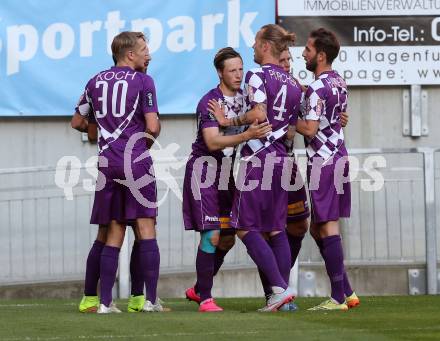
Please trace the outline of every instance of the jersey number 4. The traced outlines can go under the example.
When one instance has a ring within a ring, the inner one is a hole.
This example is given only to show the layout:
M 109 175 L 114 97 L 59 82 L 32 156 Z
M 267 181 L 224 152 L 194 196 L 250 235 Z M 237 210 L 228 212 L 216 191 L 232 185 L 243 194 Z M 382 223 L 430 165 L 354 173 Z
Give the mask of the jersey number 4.
M 114 117 L 121 117 L 125 115 L 126 102 L 126 98 L 128 89 L 128 85 L 127 81 L 123 80 L 119 80 L 114 83 L 112 90 L 111 112 L 112 112 Z M 97 98 L 101 103 L 101 111 L 96 110 L 96 118 L 104 118 L 107 114 L 108 85 L 107 81 L 96 81 L 96 87 L 98 90 L 102 86 L 102 96 Z M 119 89 L 122 86 L 121 97 L 119 103 L 119 110 L 117 107 L 117 100 Z
M 287 85 L 284 84 L 279 91 L 276 96 L 275 101 L 274 99 L 273 110 L 274 112 L 278 112 L 278 115 L 274 116 L 274 119 L 279 121 L 283 121 L 283 114 L 288 110 L 285 107 L 287 91 Z M 278 107 L 277 103 L 279 102 L 281 103 Z

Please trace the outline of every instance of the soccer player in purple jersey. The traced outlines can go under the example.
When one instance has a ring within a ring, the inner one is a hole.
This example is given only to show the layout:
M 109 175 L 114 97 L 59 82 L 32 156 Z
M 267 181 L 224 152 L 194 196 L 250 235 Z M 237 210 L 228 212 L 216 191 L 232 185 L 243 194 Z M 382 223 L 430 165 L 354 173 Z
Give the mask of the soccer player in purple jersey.
M 305 110 L 303 119 L 297 121 L 297 131 L 305 136 L 305 141 L 308 160 L 307 174 L 312 208 L 311 233 L 319 248 L 324 261 L 331 285 L 331 298 L 310 310 L 347 310 L 349 301 L 353 307 L 359 304 L 359 300 L 351 287 L 344 267 L 342 243 L 340 235 L 339 218 L 350 216 L 351 201 L 350 196 L 350 184 L 348 178 L 349 168 L 341 123 L 341 112 L 346 112 L 348 92 L 345 81 L 336 71 L 332 70 L 332 63 L 339 53 L 340 45 L 334 33 L 323 28 L 311 32 L 303 53 L 307 69 L 315 74 L 315 81 L 308 86 L 305 96 Z
M 254 61 L 262 67 L 248 71 L 245 81 L 245 97 L 249 111 L 233 119 L 226 119 L 216 116 L 222 126 L 248 124 L 256 118 L 261 122 L 268 121 L 272 126 L 273 132 L 265 139 L 247 141 L 241 152 L 242 160 L 240 167 L 242 179 L 237 181 L 231 219 L 231 225 L 237 229 L 237 234 L 247 248 L 249 254 L 256 264 L 260 272 L 267 280 L 271 293 L 266 305 L 261 311 L 274 311 L 284 304 L 290 302 L 293 297 L 292 292 L 288 285 L 290 270 L 290 251 L 285 228 L 287 216 L 287 192 L 282 185 L 282 170 L 287 154 L 283 139 L 286 134 L 289 123 L 295 123 L 300 108 L 301 90 L 299 83 L 279 66 L 280 53 L 294 43 L 295 36 L 277 25 L 270 24 L 262 27 L 256 35 L 254 47 Z M 268 243 L 263 236 L 263 233 L 268 236 Z
M 96 312 L 99 306 L 99 298 L 97 295 L 97 286 L 99 278 L 100 261 L 100 257 L 102 249 L 105 244 L 107 236 L 107 225 L 99 225 L 97 236 L 95 241 L 88 255 L 86 269 L 84 296 L 81 301 L 79 307 L 79 312 Z M 135 238 L 135 242 L 133 246 L 130 263 L 131 285 L 131 294 L 128 304 L 128 311 L 132 312 L 149 311 L 148 308 L 154 308 L 150 301 L 145 302 L 143 292 L 144 282 L 140 276 L 138 262 L 138 237 L 134 229 Z M 96 121 L 92 109 L 87 115 L 84 111 L 83 114 L 75 113 L 72 119 L 71 124 L 73 128 L 83 132 L 87 132 L 89 142 L 96 143 L 98 139 L 98 130 Z M 145 62 L 143 66 L 135 70 L 145 74 L 152 57 L 148 54 Z M 116 66 L 117 62 L 113 56 L 113 61 Z M 146 304 L 148 307 L 145 311 Z
M 119 251 L 123 241 L 126 224 L 134 224 L 136 233 L 139 238 L 139 267 L 142 279 L 146 284 L 149 297 L 156 306 L 156 293 L 159 268 L 159 251 L 156 239 L 155 223 L 157 214 L 156 199 L 156 188 L 151 158 L 146 150 L 153 142 L 152 138 L 147 139 L 145 132 L 154 138 L 158 136 L 160 128 L 154 83 L 150 76 L 134 71 L 144 66 L 148 58 L 148 48 L 143 34 L 139 32 L 122 32 L 112 41 L 112 49 L 117 65 L 94 76 L 87 84 L 83 97 L 75 110 L 79 114 L 85 114 L 93 110 L 100 134 L 99 142 L 100 156 L 98 167 L 99 172 L 94 204 L 90 223 L 108 227 L 106 243 L 102 249 L 100 263 L 100 284 L 101 298 L 98 313 L 107 313 L 120 312 L 112 302 L 111 291 L 115 280 Z
M 308 229 L 308 223 L 307 219 L 310 215 L 306 191 L 304 184 L 296 190 L 288 190 L 286 231 L 290 248 L 291 258 L 290 267 L 293 267 L 298 256 L 304 236 Z M 280 55 L 279 64 L 286 73 L 290 73 L 290 54 L 287 48 Z M 292 173 L 290 183 L 291 185 L 298 186 L 297 182 L 303 183 L 301 176 L 298 172 L 298 167 L 295 159 L 293 159 L 292 168 Z M 287 152 L 293 155 L 293 141 L 295 129 L 294 125 L 288 129 L 286 136 L 286 143 L 289 147 Z M 266 299 L 268 300 L 272 292 L 267 280 L 264 275 L 260 271 L 260 276 Z M 293 301 L 280 307 L 279 311 L 296 311 L 298 308 Z M 302 87 L 296 79 L 295 80 L 303 92 L 306 87 Z
M 211 293 L 213 278 L 218 271 L 226 254 L 234 244 L 234 230 L 229 228 L 229 220 L 232 202 L 234 180 L 231 172 L 232 160 L 234 156 L 234 151 L 232 147 L 250 139 L 261 138 L 270 133 L 271 127 L 266 121 L 261 124 L 253 123 L 246 132 L 234 127 L 221 128 L 209 108 L 210 101 L 215 102 L 221 110 L 223 117 L 233 118 L 242 113 L 244 107 L 243 96 L 240 88 L 243 75 L 243 64 L 241 56 L 232 48 L 228 47 L 219 50 L 214 59 L 214 65 L 220 80 L 220 84 L 203 96 L 197 107 L 198 131 L 196 140 L 192 146 L 192 152 L 188 160 L 186 167 L 183 190 L 183 209 L 184 225 L 186 230 L 194 230 L 200 232 L 200 242 L 198 248 L 196 262 L 197 282 L 195 286 L 186 290 L 187 298 L 199 303 L 199 312 L 214 312 L 224 310 L 215 303 Z
M 288 196 L 288 206 L 287 229 L 288 237 L 291 253 L 291 266 L 293 267 L 297 260 L 302 243 L 302 241 L 309 227 L 308 220 L 310 214 L 307 196 L 304 184 L 302 187 L 294 191 L 289 191 Z M 280 64 L 286 72 L 290 72 L 290 66 L 291 56 L 289 50 L 287 49 L 281 53 L 279 62 Z M 291 182 L 292 184 L 298 181 L 303 185 L 303 181 L 301 175 L 296 173 L 299 171 L 296 163 L 294 161 Z M 348 122 L 348 114 L 344 112 L 341 112 L 341 124 L 344 128 Z M 290 153 L 294 156 L 293 151 L 293 136 L 286 140 Z M 288 307 L 292 310 L 296 310 L 293 302 L 289 305 L 282 306 L 284 308 Z M 302 103 L 304 99 L 304 93 L 307 89 L 306 85 L 301 87 L 303 91 Z M 266 287 L 264 291 L 268 291 Z
M 97 236 L 89 252 L 87 259 L 85 280 L 84 295 L 79 305 L 79 311 L 84 313 L 91 312 L 96 312 L 99 307 L 99 298 L 97 295 L 97 287 L 99 279 L 101 253 L 107 238 L 107 225 L 99 225 Z M 159 305 L 155 305 L 147 298 L 146 300 L 143 292 L 144 288 L 144 283 L 139 267 L 139 238 L 134 229 L 135 238 L 130 259 L 131 294 L 129 299 L 127 308 L 128 312 L 154 311 L 159 309 Z M 83 112 L 83 114 L 75 113 L 72 119 L 71 124 L 73 128 L 83 132 L 87 132 L 89 142 L 93 143 L 97 143 L 98 137 L 98 127 L 92 111 L 87 114 Z M 149 54 L 142 68 L 135 70 L 145 74 L 151 60 L 151 56 Z M 162 305 L 163 301 L 158 298 L 158 302 Z M 114 59 L 115 65 L 117 64 Z

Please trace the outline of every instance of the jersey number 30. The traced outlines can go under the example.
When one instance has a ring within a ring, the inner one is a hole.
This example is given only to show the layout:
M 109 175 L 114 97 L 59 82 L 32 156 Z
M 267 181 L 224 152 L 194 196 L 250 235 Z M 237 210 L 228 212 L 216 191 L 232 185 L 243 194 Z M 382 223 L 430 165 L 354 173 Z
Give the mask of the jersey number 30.
M 119 80 L 114 83 L 112 90 L 111 112 L 112 112 L 114 117 L 121 117 L 125 115 L 126 102 L 126 98 L 128 89 L 128 85 L 127 81 L 123 80 Z M 105 81 L 96 81 L 96 87 L 97 89 L 102 86 L 102 96 L 97 98 L 101 103 L 101 111 L 96 110 L 96 118 L 104 118 L 107 114 L 108 83 Z M 117 108 L 117 100 L 119 89 L 122 86 L 121 96 L 119 104 L 119 108 Z

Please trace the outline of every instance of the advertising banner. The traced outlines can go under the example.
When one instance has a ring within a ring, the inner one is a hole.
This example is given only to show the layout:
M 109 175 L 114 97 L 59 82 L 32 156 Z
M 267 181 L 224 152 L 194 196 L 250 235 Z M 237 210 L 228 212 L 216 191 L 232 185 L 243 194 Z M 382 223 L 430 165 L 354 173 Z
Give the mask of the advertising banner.
M 217 50 L 228 45 L 235 48 L 242 54 L 246 69 L 254 67 L 252 46 L 255 34 L 261 26 L 275 20 L 275 0 L 254 1 L 250 0 L 185 0 L 118 1 L 114 0 L 65 1 L 51 0 L 40 1 L 34 0 L 3 0 L 0 7 L 0 116 L 48 116 L 71 115 L 87 81 L 96 73 L 112 66 L 110 46 L 113 37 L 122 31 L 142 31 L 146 34 L 153 59 L 147 72 L 155 79 L 160 114 L 194 113 L 199 98 L 218 83 L 218 79 L 212 61 Z
M 344 0 L 320 1 L 306 0 L 296 1 L 280 0 L 278 10 L 278 23 L 287 29 L 297 34 L 296 46 L 291 49 L 294 73 L 300 80 L 307 82 L 312 81 L 312 74 L 305 69 L 302 53 L 310 31 L 322 27 L 332 30 L 341 42 L 341 53 L 332 66 L 347 80 L 348 85 L 377 85 L 440 84 L 440 1 L 384 0 Z

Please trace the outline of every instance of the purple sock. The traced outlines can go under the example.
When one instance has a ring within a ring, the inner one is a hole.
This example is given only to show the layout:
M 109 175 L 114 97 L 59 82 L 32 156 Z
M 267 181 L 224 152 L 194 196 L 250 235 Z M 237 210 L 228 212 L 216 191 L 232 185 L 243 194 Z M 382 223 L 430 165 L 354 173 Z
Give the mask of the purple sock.
M 215 257 L 215 253 L 207 253 L 203 251 L 199 247 L 197 254 L 196 262 L 197 282 L 197 288 L 199 293 L 201 301 L 211 298 L 211 290 L 213 285 L 214 265 Z
M 258 270 L 259 274 L 263 289 L 266 300 L 267 301 L 272 293 L 272 289 L 268 281 L 263 272 L 259 269 Z
M 140 270 L 142 277 L 147 289 L 147 297 L 149 301 L 155 304 L 157 297 L 157 284 L 159 276 L 160 259 L 160 255 L 158 245 L 156 239 L 148 239 L 144 240 L 139 240 L 139 264 Z
M 291 268 L 293 267 L 298 257 L 301 247 L 304 236 L 293 236 L 289 234 L 287 234 L 290 248 L 291 256 Z
M 349 296 L 353 294 L 353 288 L 352 290 L 344 265 L 344 277 L 343 281 L 344 289 L 345 296 Z M 321 255 L 324 259 L 323 252 L 323 243 L 321 239 L 315 239 L 315 241 L 319 249 Z
M 257 266 L 262 272 L 267 279 L 270 286 L 277 286 L 286 289 L 287 285 L 282 276 L 279 270 L 276 259 L 274 255 L 272 250 L 266 241 L 261 235 L 260 233 L 253 231 L 249 231 L 242 239 L 242 240 L 246 247 L 248 253 Z
M 344 274 L 343 281 L 345 297 L 346 295 L 347 297 L 352 295 L 354 291 L 353 290 L 351 287 L 347 274 L 344 268 Z
M 268 243 L 271 248 L 277 262 L 278 268 L 286 284 L 288 284 L 290 275 L 291 265 L 291 256 L 289 244 L 286 231 L 283 231 L 269 238 L 269 242 Z
M 130 265 L 131 287 L 131 295 L 135 296 L 144 295 L 144 282 L 142 276 L 140 272 L 139 260 L 140 256 L 139 249 L 139 242 L 135 241 L 132 249 L 130 261 Z
M 224 259 L 229 250 L 222 250 L 218 248 L 216 248 L 216 250 L 214 260 L 214 268 L 213 277 L 216 276 L 224 261 Z M 198 280 L 197 280 L 194 286 L 194 289 L 196 293 L 200 294 L 200 292 Z
M 100 302 L 108 307 L 112 301 L 112 289 L 116 278 L 116 274 L 118 266 L 119 248 L 110 246 L 104 246 L 101 255 L 100 280 L 100 291 L 101 295 Z
M 263 289 L 266 302 L 268 301 L 272 293 L 272 289 L 269 282 L 268 281 L 263 272 L 259 269 L 258 270 L 261 282 Z
M 344 294 L 344 283 L 343 279 L 344 275 L 343 252 L 341 238 L 339 235 L 332 235 L 334 236 L 329 236 L 322 239 L 323 247 L 322 253 L 324 257 L 325 264 L 327 272 L 329 276 L 331 284 L 331 297 L 335 300 L 341 303 L 345 301 Z
M 86 271 L 85 280 L 84 295 L 89 296 L 97 296 L 97 287 L 99 279 L 100 273 L 101 252 L 105 244 L 99 240 L 95 240 L 89 252 L 86 264 Z
M 224 261 L 224 259 L 229 250 L 222 250 L 218 248 L 216 248 L 215 256 L 214 261 L 214 271 L 213 276 L 215 276 L 218 272 Z

